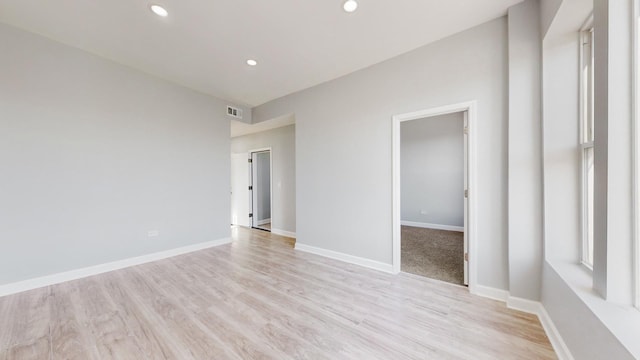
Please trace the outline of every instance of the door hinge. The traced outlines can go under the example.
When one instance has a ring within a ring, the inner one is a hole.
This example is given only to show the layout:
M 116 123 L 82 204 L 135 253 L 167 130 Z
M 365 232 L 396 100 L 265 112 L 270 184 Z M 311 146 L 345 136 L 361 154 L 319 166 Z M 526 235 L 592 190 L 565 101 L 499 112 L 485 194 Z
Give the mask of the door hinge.
M 248 190 L 251 190 L 249 191 L 253 190 L 252 187 L 253 186 L 248 186 Z
M 249 213 L 249 218 L 252 218 L 253 216 L 253 214 L 251 213 Z
M 470 254 L 466 253 L 464 255 L 464 260 L 468 262 L 469 260 L 469 255 Z
M 252 163 L 252 159 L 250 157 L 248 160 L 248 163 Z
M 468 134 L 469 130 L 469 129 L 468 127 L 464 127 L 463 129 L 463 133 L 466 134 Z
M 467 198 L 468 198 L 468 189 L 465 189 L 464 192 L 464 197 Z

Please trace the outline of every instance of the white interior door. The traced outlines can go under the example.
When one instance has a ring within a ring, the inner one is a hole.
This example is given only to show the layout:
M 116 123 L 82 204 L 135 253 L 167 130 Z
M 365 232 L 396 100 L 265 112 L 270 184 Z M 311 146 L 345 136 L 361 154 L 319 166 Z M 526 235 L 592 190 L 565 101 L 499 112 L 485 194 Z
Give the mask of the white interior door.
M 468 194 L 469 190 L 468 185 L 468 153 L 469 149 L 468 144 L 468 113 L 466 110 L 463 114 L 464 118 L 463 122 L 464 130 L 463 128 L 464 138 L 464 176 L 464 227 L 463 240 L 464 246 L 463 254 L 464 258 L 463 262 L 464 266 L 464 284 L 469 285 L 469 264 L 468 260 L 469 242 L 468 230 L 469 228 L 468 224 L 469 220 Z
M 231 154 L 231 224 L 251 227 L 249 216 L 249 195 L 248 191 L 249 181 L 249 169 L 246 153 Z

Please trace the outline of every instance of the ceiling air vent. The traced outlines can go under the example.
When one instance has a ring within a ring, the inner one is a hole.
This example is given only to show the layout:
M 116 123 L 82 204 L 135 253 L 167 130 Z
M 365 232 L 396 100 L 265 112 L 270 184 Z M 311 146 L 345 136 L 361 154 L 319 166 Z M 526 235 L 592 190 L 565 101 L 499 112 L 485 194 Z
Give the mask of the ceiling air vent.
M 242 114 L 242 110 L 231 106 L 227 106 L 227 115 L 231 116 L 235 118 L 242 119 L 243 115 Z

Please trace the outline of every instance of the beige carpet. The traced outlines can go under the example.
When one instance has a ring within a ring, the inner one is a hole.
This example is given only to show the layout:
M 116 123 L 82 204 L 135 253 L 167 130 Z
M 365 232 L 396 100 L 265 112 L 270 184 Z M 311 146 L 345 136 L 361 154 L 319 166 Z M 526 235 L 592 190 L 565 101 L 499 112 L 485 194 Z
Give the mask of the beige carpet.
M 401 236 L 401 270 L 405 272 L 462 285 L 464 280 L 463 265 L 463 232 L 458 232 L 403 226 L 402 225 Z

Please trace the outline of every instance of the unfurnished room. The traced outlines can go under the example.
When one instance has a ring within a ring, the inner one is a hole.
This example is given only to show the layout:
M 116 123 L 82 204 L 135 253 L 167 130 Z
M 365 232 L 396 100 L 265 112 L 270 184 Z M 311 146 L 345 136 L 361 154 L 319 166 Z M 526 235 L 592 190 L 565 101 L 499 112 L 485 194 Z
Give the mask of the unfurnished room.
M 640 0 L 332 0 L 328 1 L 168 0 L 0 0 L 0 359 L 616 359 L 640 359 Z

